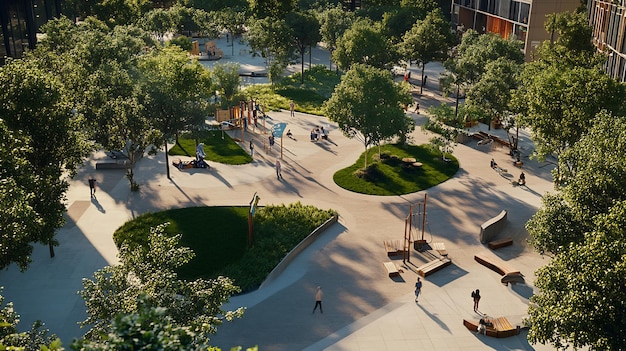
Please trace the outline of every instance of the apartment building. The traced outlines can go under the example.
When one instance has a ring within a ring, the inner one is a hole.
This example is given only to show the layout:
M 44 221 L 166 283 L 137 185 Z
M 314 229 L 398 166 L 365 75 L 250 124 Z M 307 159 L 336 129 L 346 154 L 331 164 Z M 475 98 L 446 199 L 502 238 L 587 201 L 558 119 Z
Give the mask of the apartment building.
M 599 50 L 607 54 L 607 61 L 605 65 L 605 70 L 608 75 L 619 81 L 626 82 L 626 0 L 587 0 L 587 7 L 589 23 L 592 29 L 594 44 Z
M 526 61 L 531 61 L 534 49 L 542 42 L 551 38 L 545 29 L 544 25 L 547 14 L 569 11 L 573 11 L 581 4 L 580 0 L 453 0 L 451 12 L 452 22 L 458 30 L 473 29 L 481 33 L 496 33 L 505 38 L 513 36 L 524 43 L 523 48 L 525 55 Z
M 58 17 L 61 12 L 61 0 L 0 0 L 0 65 L 4 63 L 4 57 L 13 57 L 17 58 L 21 57 L 26 50 L 34 48 L 37 38 L 37 32 L 39 27 L 54 17 Z

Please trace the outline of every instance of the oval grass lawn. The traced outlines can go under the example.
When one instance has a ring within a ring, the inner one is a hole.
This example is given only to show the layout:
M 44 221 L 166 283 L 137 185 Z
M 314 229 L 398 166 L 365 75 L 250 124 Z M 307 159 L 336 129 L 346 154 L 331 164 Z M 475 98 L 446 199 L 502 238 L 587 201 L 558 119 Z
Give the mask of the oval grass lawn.
M 450 155 L 446 155 L 447 161 L 443 160 L 440 153 L 432 149 L 430 145 L 411 145 L 387 144 L 381 146 L 381 155 L 379 159 L 378 147 L 374 147 L 367 152 L 368 160 L 367 170 L 363 170 L 365 153 L 360 156 L 353 165 L 336 172 L 333 178 L 336 184 L 345 189 L 359 193 L 373 195 L 399 195 L 412 193 L 426 189 L 441 183 L 452 177 L 459 169 L 458 159 Z M 422 163 L 422 167 L 416 167 L 403 163 L 402 158 L 413 158 L 418 162 Z

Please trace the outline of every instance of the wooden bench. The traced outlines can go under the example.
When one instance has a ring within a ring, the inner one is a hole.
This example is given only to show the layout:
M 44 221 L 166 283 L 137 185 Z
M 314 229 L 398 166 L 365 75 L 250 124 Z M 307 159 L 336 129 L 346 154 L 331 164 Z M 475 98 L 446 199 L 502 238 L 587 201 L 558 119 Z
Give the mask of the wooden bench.
M 512 245 L 514 240 L 510 237 L 500 239 L 491 241 L 488 244 L 489 248 L 493 250 Z
M 110 161 L 96 162 L 96 168 L 97 170 L 106 169 L 126 169 L 128 160 L 114 160 Z
M 513 327 L 508 320 L 504 317 L 500 317 L 495 319 L 491 318 L 486 319 L 494 325 L 486 328 L 486 335 L 489 336 L 499 338 L 504 338 L 512 336 L 519 334 L 519 330 L 517 327 Z M 478 331 L 478 322 L 469 321 L 464 319 L 463 323 L 470 331 L 474 332 Z
M 417 268 L 417 271 L 420 276 L 425 277 L 438 271 L 442 269 L 451 264 L 451 260 L 445 257 L 440 259 L 434 260 L 423 265 Z
M 388 256 L 397 256 L 395 255 L 403 254 L 404 250 L 400 248 L 400 241 L 398 240 L 384 240 L 383 243 Z
M 445 257 L 448 255 L 447 251 L 445 247 L 445 244 L 440 242 L 436 242 L 438 243 L 432 243 L 432 248 L 438 252 L 441 255 Z
M 523 276 L 520 271 L 512 268 L 499 258 L 490 256 L 485 254 L 475 254 L 475 260 L 479 263 L 493 270 L 503 276 L 500 281 L 504 284 L 522 282 L 523 282 Z
M 386 269 L 388 273 L 389 277 L 394 277 L 399 276 L 399 272 L 397 268 L 393 262 L 389 261 L 385 262 L 383 262 L 383 264 Z

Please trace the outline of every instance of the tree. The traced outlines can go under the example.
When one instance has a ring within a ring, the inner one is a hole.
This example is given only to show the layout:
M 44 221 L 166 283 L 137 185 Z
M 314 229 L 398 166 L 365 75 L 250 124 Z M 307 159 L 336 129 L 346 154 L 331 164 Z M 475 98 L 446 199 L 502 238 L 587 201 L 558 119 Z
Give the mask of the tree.
M 63 13 L 74 13 L 76 17 L 87 18 L 85 17 L 94 16 L 106 23 L 111 29 L 117 25 L 125 25 L 132 24 L 137 18 L 141 18 L 145 13 L 151 9 L 153 5 L 152 1 L 146 0 L 98 0 L 94 1 L 72 0 L 68 0 L 64 3 L 66 11 Z
M 29 241 L 50 245 L 50 256 L 54 256 L 53 246 L 58 244 L 54 238 L 56 230 L 64 224 L 65 196 L 68 186 L 65 175 L 74 176 L 76 169 L 93 148 L 80 131 L 82 121 L 71 112 L 71 105 L 63 85 L 55 74 L 40 69 L 35 61 L 25 60 L 9 60 L 6 65 L 0 68 L 0 113 L 8 129 L 19 132 L 30 141 L 27 155 L 28 169 L 37 179 L 37 188 L 33 189 L 36 195 L 29 204 L 37 214 L 40 224 L 30 232 Z
M 248 30 L 247 37 L 250 47 L 255 53 L 259 53 L 265 60 L 266 67 L 270 68 L 270 79 L 273 74 L 280 74 L 287 65 L 293 53 L 293 48 L 289 39 L 292 35 L 291 30 L 284 19 L 278 20 L 268 17 L 254 21 Z M 279 72 L 271 72 L 273 68 L 275 71 L 277 67 Z
M 300 12 L 293 12 L 289 14 L 288 13 L 286 23 L 291 28 L 292 42 L 295 47 L 296 52 L 300 53 L 301 59 L 301 83 L 304 83 L 304 54 L 306 53 L 307 49 L 315 45 L 321 40 L 320 29 L 320 25 L 316 18 L 312 15 Z
M 216 85 L 222 97 L 222 104 L 228 104 L 225 106 L 231 106 L 231 104 L 235 103 L 234 99 L 239 89 L 241 78 L 239 74 L 240 67 L 238 63 L 229 62 L 229 63 L 215 65 L 212 72 L 215 80 Z
M 23 332 L 18 332 L 17 327 L 20 317 L 18 313 L 14 310 L 12 301 L 4 304 L 4 297 L 0 294 L 0 349 L 5 350 L 42 351 L 63 351 L 61 342 L 54 334 L 48 335 L 49 331 L 43 327 L 43 323 L 39 321 L 34 322 L 30 330 Z M 0 293 L 2 289 L 0 286 Z
M 330 99 L 324 103 L 324 112 L 329 119 L 338 123 L 344 135 L 350 138 L 358 137 L 363 144 L 366 152 L 370 146 L 378 144 L 385 139 L 397 136 L 402 137 L 411 132 L 414 126 L 411 119 L 404 114 L 404 106 L 408 105 L 412 100 L 407 88 L 394 82 L 390 72 L 362 64 L 357 63 L 343 76 L 340 83 L 335 89 Z M 367 168 L 367 156 L 363 167 Z
M 0 229 L 0 269 L 6 268 L 14 262 L 23 272 L 31 261 L 30 257 L 33 249 L 31 242 L 36 241 L 31 233 L 39 231 L 43 224 L 32 204 L 37 193 L 38 183 L 37 178 L 29 169 L 27 156 L 29 152 L 28 139 L 18 131 L 13 132 L 7 128 L 4 122 L 0 119 L 0 180 Z
M 146 13 L 139 21 L 139 26 L 143 29 L 155 35 L 162 44 L 166 33 L 177 30 L 178 19 L 172 17 L 172 12 L 166 9 L 156 8 Z
M 343 35 L 351 26 L 355 17 L 353 12 L 345 12 L 340 5 L 322 11 L 318 16 L 318 20 L 320 23 L 320 31 L 321 39 L 325 44 L 331 55 L 329 56 L 332 58 L 334 50 L 336 50 L 338 42 Z M 331 64 L 329 61 L 329 69 L 331 68 Z
M 231 42 L 231 55 L 235 56 L 234 55 L 234 47 L 235 37 L 240 35 L 245 32 L 246 20 L 246 16 L 242 15 L 243 10 L 236 8 L 230 7 L 226 7 L 217 12 L 213 13 L 213 19 L 217 24 L 219 28 L 227 30 L 230 34 Z
M 626 117 L 615 116 L 603 111 L 595 117 L 594 123 L 571 148 L 565 151 L 559 158 L 559 168 L 567 171 L 552 171 L 559 176 L 560 192 L 544 197 L 542 206 L 526 225 L 531 237 L 531 242 L 538 251 L 558 253 L 572 243 L 581 243 L 585 233 L 593 230 L 595 215 L 607 213 L 615 203 L 626 200 L 626 171 L 621 165 L 625 155 L 626 129 L 622 123 L 626 123 Z
M 623 86 L 597 69 L 580 67 L 570 68 L 554 65 L 531 64 L 526 65 L 522 78 L 521 87 L 514 96 L 521 101 L 522 121 L 532 129 L 533 137 L 536 147 L 534 154 L 538 159 L 542 160 L 548 155 L 552 153 L 559 155 L 580 139 L 581 135 L 589 129 L 596 114 L 603 109 L 619 114 L 624 110 L 624 103 L 625 91 Z
M 397 60 L 396 50 L 387 38 L 381 31 L 380 24 L 376 24 L 370 20 L 357 20 L 344 34 L 337 43 L 337 48 L 333 53 L 332 57 L 340 69 L 345 70 L 349 70 L 352 65 L 358 63 L 366 64 L 378 68 L 389 69 L 393 63 Z
M 511 104 L 512 96 L 519 84 L 519 76 L 522 70 L 522 65 L 507 59 L 500 58 L 488 63 L 485 69 L 485 72 L 477 83 L 471 87 L 467 93 L 466 105 L 470 108 L 484 111 L 488 118 L 487 124 L 491 123 L 492 116 L 500 123 L 504 122 L 507 137 L 511 142 L 511 138 L 509 133 L 512 126 L 516 125 L 515 121 L 514 108 Z M 517 150 L 517 142 L 519 134 L 511 144 L 512 150 Z
M 86 338 L 93 341 L 102 341 L 101 337 L 114 330 L 117 326 L 111 324 L 111 317 L 139 313 L 144 309 L 161 308 L 162 318 L 176 326 L 185 327 L 197 335 L 198 340 L 208 340 L 208 336 L 215 333 L 218 326 L 222 324 L 222 318 L 228 321 L 242 316 L 243 308 L 232 311 L 224 311 L 221 307 L 232 294 L 239 292 L 239 288 L 235 286 L 229 278 L 221 277 L 211 280 L 197 279 L 193 281 L 179 280 L 175 269 L 187 263 L 194 255 L 191 249 L 179 246 L 180 235 L 169 237 L 163 232 L 167 223 L 151 229 L 146 246 L 122 244 L 118 255 L 120 264 L 106 267 L 94 273 L 93 279 L 83 279 L 83 289 L 79 292 L 86 304 L 88 317 L 81 325 L 92 327 L 86 334 Z
M 382 24 L 385 34 L 395 43 L 400 42 L 407 31 L 419 21 L 424 20 L 428 15 L 434 11 L 440 11 L 440 7 L 435 1 L 429 0 L 402 0 L 399 5 L 384 6 L 385 11 L 382 17 Z
M 572 243 L 564 248 L 551 262 L 538 270 L 535 285 L 539 289 L 539 293 L 532 296 L 527 323 L 530 327 L 528 337 L 531 343 L 549 343 L 559 349 L 565 350 L 571 346 L 575 349 L 586 348 L 597 350 L 622 350 L 626 342 L 626 336 L 623 332 L 626 328 L 626 259 L 626 201 L 619 201 L 605 214 L 599 214 L 594 220 L 593 230 L 584 234 L 582 243 Z
M 170 170 L 167 149 L 167 140 L 177 136 L 180 131 L 187 130 L 197 130 L 204 122 L 207 113 L 208 101 L 213 92 L 211 78 L 208 72 L 201 64 L 194 60 L 190 61 L 187 53 L 174 46 L 155 50 L 149 54 L 142 56 L 138 64 L 142 74 L 141 87 L 143 94 L 141 103 L 146 109 L 146 113 L 154 128 L 162 134 L 165 148 L 167 178 L 170 179 Z
M 56 28 L 67 28 L 67 19 L 50 21 L 43 27 L 44 33 L 59 33 L 52 36 L 55 44 L 75 40 L 74 47 L 68 51 L 61 50 L 57 51 L 46 35 L 35 52 L 35 56 L 47 69 L 62 72 L 60 78 L 66 86 L 72 86 L 71 99 L 74 103 L 73 111 L 88 121 L 85 131 L 90 137 L 107 150 L 121 150 L 128 160 L 127 167 L 127 176 L 132 190 L 137 190 L 138 186 L 134 181 L 134 165 L 148 145 L 158 144 L 161 139 L 159 132 L 150 127 L 143 107 L 140 102 L 138 84 L 140 77 L 137 67 L 137 57 L 144 52 L 145 47 L 154 45 L 147 33 L 133 26 L 116 26 L 112 31 L 97 19 L 89 18 L 80 25 L 61 31 Z
M 545 26 L 546 31 L 551 34 L 551 39 L 542 43 L 536 50 L 535 56 L 543 62 L 553 64 L 566 65 L 570 67 L 579 66 L 590 68 L 595 67 L 599 67 L 603 63 L 604 59 L 597 51 L 591 40 L 592 36 L 592 31 L 588 23 L 586 13 L 582 12 L 562 12 L 547 15 Z
M 447 56 L 449 47 L 452 43 L 453 38 L 450 29 L 450 25 L 444 17 L 440 10 L 436 9 L 429 13 L 424 20 L 416 22 L 411 29 L 403 36 L 403 40 L 399 51 L 403 54 L 404 58 L 409 60 L 409 62 L 414 61 L 421 66 L 421 81 L 424 82 L 424 73 L 426 64 L 433 61 L 444 60 Z M 422 93 L 423 83 L 420 87 L 420 94 Z
M 294 10 L 296 6 L 296 0 L 248 0 L 249 8 L 254 18 L 259 19 L 270 17 L 274 19 L 280 19 L 285 18 L 286 15 Z
M 468 89 L 479 81 L 489 62 L 499 59 L 507 59 L 513 62 L 520 64 L 524 62 L 524 57 L 521 49 L 521 41 L 503 39 L 498 35 L 490 33 L 481 35 L 473 30 L 469 30 L 464 33 L 461 43 L 453 50 L 453 56 L 444 63 L 446 71 L 440 80 L 444 90 L 449 92 L 452 89 L 456 90 L 456 105 L 458 111 L 458 104 L 462 89 Z

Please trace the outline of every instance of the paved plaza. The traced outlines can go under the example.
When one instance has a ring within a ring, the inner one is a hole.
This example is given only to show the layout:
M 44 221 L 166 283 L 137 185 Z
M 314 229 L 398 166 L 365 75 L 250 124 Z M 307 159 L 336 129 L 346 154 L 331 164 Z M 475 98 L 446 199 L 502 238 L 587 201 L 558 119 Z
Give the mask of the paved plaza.
M 212 343 L 226 350 L 235 345 L 247 347 L 258 345 L 261 351 L 298 350 L 352 350 L 356 351 L 417 350 L 549 350 L 553 348 L 527 344 L 525 331 L 514 337 L 498 339 L 470 333 L 462 324 L 463 319 L 477 320 L 470 293 L 477 288 L 481 291 L 480 311 L 494 317 L 506 316 L 513 324 L 521 325 L 533 290 L 534 271 L 549 261 L 527 246 L 524 225 L 541 204 L 541 195 L 553 189 L 550 172 L 554 166 L 552 162 L 539 163 L 527 158 L 534 148 L 526 132 L 519 133 L 527 185 L 522 187 L 511 185 L 521 171 L 513 166 L 507 149 L 480 145 L 475 141 L 457 145 L 453 155 L 459 159 L 460 169 L 453 178 L 424 192 L 397 196 L 369 196 L 345 191 L 333 182 L 334 172 L 353 163 L 363 151 L 363 145 L 342 135 L 337 126 L 323 117 L 282 111 L 269 113 L 266 126 L 285 121 L 295 138 L 283 138 L 282 180 L 277 180 L 273 166 L 279 154 L 280 139 L 271 151 L 262 147 L 268 136 L 259 129 L 245 133 L 246 144 L 251 138 L 257 146 L 252 164 L 233 166 L 211 163 L 211 169 L 179 170 L 170 166 L 171 180 L 166 178 L 164 152 L 142 158 L 136 165 L 135 176 L 142 189 L 136 193 L 131 192 L 123 170 L 95 170 L 95 162 L 106 157 L 103 153 L 95 153 L 71 181 L 67 198 L 69 222 L 59 231 L 55 257 L 50 259 L 47 246 L 36 246 L 30 269 L 21 274 L 14 266 L 0 273 L 0 281 L 6 301 L 13 301 L 17 312 L 22 316 L 20 329 L 26 329 L 35 319 L 41 319 L 66 344 L 85 333 L 76 325 L 86 317 L 84 303 L 76 293 L 81 287 L 81 280 L 106 265 L 115 264 L 117 252 L 111 234 L 123 223 L 145 212 L 193 206 L 247 205 L 256 191 L 261 198 L 261 205 L 299 202 L 339 212 L 339 221 L 323 234 L 288 266 L 282 274 L 255 292 L 231 298 L 228 308 L 247 307 L 243 319 L 222 325 Z M 412 249 L 411 262 L 403 263 L 402 258 L 393 260 L 401 270 L 400 278 L 389 278 L 382 262 L 389 260 L 382 240 L 402 240 L 409 205 L 423 201 L 425 192 L 427 196 L 426 241 L 445 243 L 452 265 L 426 278 L 418 304 L 414 302 L 413 288 L 422 257 Z M 504 235 L 514 237 L 514 244 L 493 253 L 524 273 L 526 284 L 507 286 L 501 284 L 499 275 L 474 261 L 474 254 L 491 251 L 479 241 L 480 224 L 502 211 L 508 210 L 508 220 Z M 435 87 L 429 87 L 419 100 L 423 109 L 446 100 Z M 323 126 L 330 131 L 329 140 L 311 143 L 308 132 L 315 126 Z M 316 286 L 322 286 L 324 314 L 312 314 Z M 248 54 L 225 58 L 262 69 L 262 63 Z M 416 144 L 427 143 L 431 135 L 418 128 L 411 134 Z M 99 184 L 96 199 L 90 199 L 87 178 L 94 175 Z M 488 167 L 492 158 L 509 170 L 501 174 Z M 442 68 L 434 64 L 427 67 L 431 78 Z M 424 123 L 424 116 L 408 112 L 418 125 Z M 199 217 L 198 225 L 211 226 Z M 489 131 L 504 137 L 503 130 Z M 412 67 L 414 78 L 419 76 L 417 69 Z M 486 130 L 486 125 L 473 128 Z

